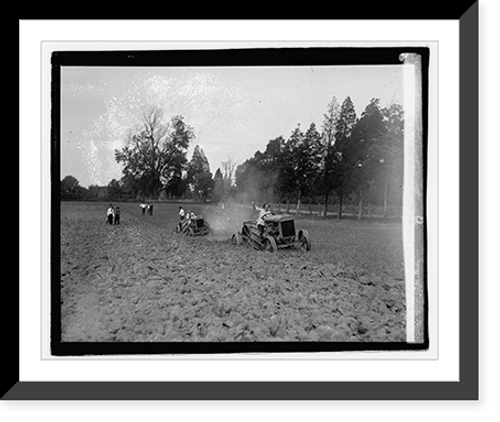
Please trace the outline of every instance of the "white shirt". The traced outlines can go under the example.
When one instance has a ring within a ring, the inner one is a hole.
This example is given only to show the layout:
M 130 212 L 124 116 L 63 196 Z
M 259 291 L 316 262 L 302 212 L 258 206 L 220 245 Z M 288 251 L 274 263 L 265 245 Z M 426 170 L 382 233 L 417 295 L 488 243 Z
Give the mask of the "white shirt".
M 268 215 L 272 214 L 270 210 L 268 211 L 265 210 L 265 209 L 257 207 L 254 207 L 259 211 L 259 215 L 257 219 L 257 224 L 260 225 L 265 225 L 265 217 Z

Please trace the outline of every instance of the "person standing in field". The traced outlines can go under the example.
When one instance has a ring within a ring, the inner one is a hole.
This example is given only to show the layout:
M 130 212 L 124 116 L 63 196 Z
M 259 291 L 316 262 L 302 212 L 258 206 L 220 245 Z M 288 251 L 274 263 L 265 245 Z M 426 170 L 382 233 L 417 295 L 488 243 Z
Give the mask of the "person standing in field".
M 147 205 L 148 215 L 152 216 L 153 214 L 153 204 L 149 202 L 148 203 Z
M 120 207 L 118 206 L 116 206 L 114 210 L 114 223 L 115 225 L 119 225 L 120 223 Z
M 107 210 L 107 224 L 113 225 L 114 219 L 115 212 L 113 207 L 112 204 L 110 204 L 108 209 Z
M 139 206 L 140 206 L 142 213 L 142 215 L 145 215 L 147 205 L 146 204 L 144 201 L 142 201 Z

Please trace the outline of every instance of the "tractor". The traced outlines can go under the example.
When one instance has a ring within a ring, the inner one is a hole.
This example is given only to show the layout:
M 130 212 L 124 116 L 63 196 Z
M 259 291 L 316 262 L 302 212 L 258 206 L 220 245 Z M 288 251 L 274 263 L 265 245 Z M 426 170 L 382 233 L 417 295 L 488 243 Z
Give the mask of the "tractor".
M 207 235 L 211 234 L 211 230 L 208 224 L 203 217 L 199 216 L 192 216 L 187 218 L 186 218 L 177 224 L 176 229 L 177 232 L 185 235 L 194 236 Z
M 238 245 L 250 245 L 254 248 L 260 250 L 266 250 L 272 252 L 286 248 L 299 248 L 304 251 L 309 251 L 311 248 L 311 243 L 309 233 L 303 229 L 297 231 L 295 225 L 295 220 L 293 216 L 286 214 L 273 215 L 266 216 L 263 229 L 259 228 L 255 221 L 247 221 L 243 223 L 241 232 L 234 233 L 232 237 L 232 243 Z

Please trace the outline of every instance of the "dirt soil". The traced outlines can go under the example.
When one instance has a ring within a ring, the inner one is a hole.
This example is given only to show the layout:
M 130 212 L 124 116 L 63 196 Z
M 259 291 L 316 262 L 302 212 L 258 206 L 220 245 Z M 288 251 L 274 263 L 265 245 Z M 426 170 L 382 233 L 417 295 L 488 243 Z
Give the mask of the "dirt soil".
M 287 250 L 271 253 L 233 245 L 229 240 L 230 232 L 241 225 L 236 216 L 229 213 L 221 220 L 219 211 L 214 215 L 214 209 L 199 207 L 194 212 L 203 212 L 217 230 L 214 237 L 187 237 L 174 233 L 179 204 L 156 204 L 153 216 L 142 216 L 138 204 L 120 204 L 122 211 L 120 226 L 110 226 L 105 223 L 106 203 L 61 203 L 61 297 L 62 341 L 186 342 L 293 341 L 405 342 L 405 315 L 404 282 L 401 276 L 400 251 L 391 254 L 392 245 L 386 253 L 397 258 L 378 264 L 377 257 L 386 244 L 376 232 L 382 229 L 376 225 L 350 230 L 356 240 L 346 239 L 344 247 L 335 240 L 340 228 L 349 226 L 326 221 L 296 221 L 310 231 L 313 249 L 309 252 Z M 353 262 L 364 262 L 362 256 L 373 256 L 375 265 L 352 265 L 346 254 L 362 254 Z M 341 246 L 348 251 L 339 253 Z M 373 245 L 368 252 L 362 250 Z

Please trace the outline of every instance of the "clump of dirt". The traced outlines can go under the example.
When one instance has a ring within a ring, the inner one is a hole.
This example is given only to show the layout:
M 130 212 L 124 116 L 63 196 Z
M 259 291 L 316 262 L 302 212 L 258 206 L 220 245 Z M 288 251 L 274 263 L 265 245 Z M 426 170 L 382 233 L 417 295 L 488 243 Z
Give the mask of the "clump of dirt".
M 174 234 L 133 215 L 125 214 L 121 226 L 106 226 L 99 209 L 63 208 L 61 227 L 61 308 L 63 341 L 157 341 L 161 342 L 190 341 L 232 342 L 239 341 L 298 341 L 405 342 L 405 316 L 404 283 L 392 278 L 369 274 L 358 268 L 324 262 L 311 254 L 295 251 L 263 252 L 206 237 L 187 237 Z M 219 228 L 212 215 L 206 217 L 222 240 L 228 238 L 234 226 L 231 217 L 240 222 L 253 216 L 226 215 Z

